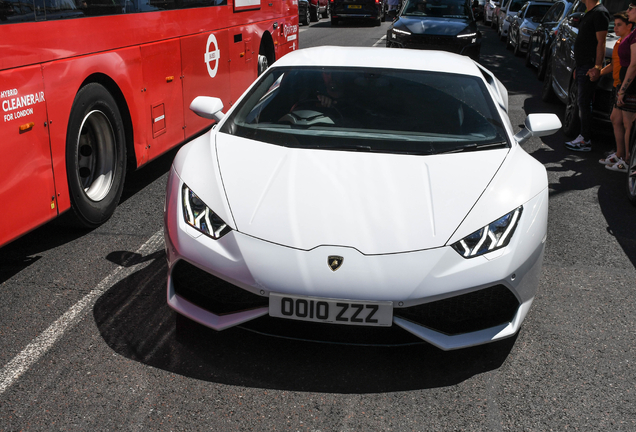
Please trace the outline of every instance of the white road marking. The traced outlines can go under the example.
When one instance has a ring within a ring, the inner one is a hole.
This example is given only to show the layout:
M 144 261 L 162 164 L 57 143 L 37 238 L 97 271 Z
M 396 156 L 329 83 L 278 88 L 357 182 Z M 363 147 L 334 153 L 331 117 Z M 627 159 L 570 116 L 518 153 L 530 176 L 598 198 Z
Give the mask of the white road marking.
M 0 395 L 14 383 L 54 345 L 64 334 L 70 328 L 80 320 L 90 309 L 101 295 L 117 283 L 142 268 L 148 265 L 151 261 L 136 264 L 129 267 L 120 266 L 104 279 L 88 294 L 69 309 L 43 332 L 39 335 L 21 352 L 0 370 Z M 159 230 L 136 252 L 142 256 L 147 256 L 163 247 L 163 231 Z
M 376 47 L 382 43 L 385 43 L 386 37 L 386 35 L 383 35 L 378 41 L 374 43 L 373 47 Z

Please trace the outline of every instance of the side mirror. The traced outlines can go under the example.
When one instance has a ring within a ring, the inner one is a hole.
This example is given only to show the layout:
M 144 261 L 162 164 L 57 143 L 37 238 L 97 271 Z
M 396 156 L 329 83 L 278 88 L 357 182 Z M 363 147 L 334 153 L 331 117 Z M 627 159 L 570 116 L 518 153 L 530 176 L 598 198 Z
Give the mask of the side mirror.
M 577 12 L 578 13 L 573 13 L 568 19 L 568 23 L 571 27 L 576 28 L 579 26 L 583 13 Z
M 543 113 L 541 114 L 529 114 L 525 121 L 525 128 L 523 129 L 514 136 L 515 140 L 520 144 L 526 141 L 531 137 L 537 137 L 550 135 L 558 131 L 562 126 L 561 122 L 555 114 L 547 113 Z
M 223 106 L 223 102 L 219 98 L 203 96 L 198 96 L 191 102 L 190 108 L 194 113 L 201 117 L 208 119 L 219 121 L 224 117 L 224 113 L 222 112 Z

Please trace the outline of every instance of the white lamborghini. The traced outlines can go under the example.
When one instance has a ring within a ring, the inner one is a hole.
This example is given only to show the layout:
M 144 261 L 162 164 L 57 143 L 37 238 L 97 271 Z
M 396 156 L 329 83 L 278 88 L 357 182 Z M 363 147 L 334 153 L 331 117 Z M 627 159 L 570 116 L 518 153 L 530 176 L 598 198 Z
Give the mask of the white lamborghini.
M 555 114 L 529 114 L 522 130 L 515 135 L 507 113 L 507 90 L 492 73 L 466 57 L 444 52 L 374 48 L 322 47 L 295 51 L 280 59 L 260 77 L 225 115 L 219 98 L 197 97 L 190 108 L 201 116 L 219 120 L 211 130 L 184 146 L 176 156 L 169 175 L 165 213 L 165 238 L 169 269 L 167 303 L 181 315 L 219 331 L 267 315 L 293 326 L 304 320 L 331 326 L 396 326 L 446 351 L 514 336 L 531 307 L 540 277 L 548 220 L 548 182 L 545 168 L 519 146 L 529 137 L 551 134 L 562 126 Z

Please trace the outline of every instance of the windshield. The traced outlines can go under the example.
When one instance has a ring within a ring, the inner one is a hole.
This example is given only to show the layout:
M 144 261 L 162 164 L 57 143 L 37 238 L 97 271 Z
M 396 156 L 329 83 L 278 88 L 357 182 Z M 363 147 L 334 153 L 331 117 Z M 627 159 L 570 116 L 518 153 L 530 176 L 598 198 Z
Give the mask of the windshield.
M 518 12 L 524 4 L 525 4 L 526 0 L 512 0 L 512 2 L 508 10 L 510 12 Z
M 525 18 L 531 19 L 536 17 L 543 18 L 551 6 L 549 5 L 530 5 L 525 16 Z
M 425 16 L 451 18 L 469 18 L 471 15 L 470 5 L 468 1 L 460 0 L 408 0 L 402 15 L 411 16 Z
M 384 69 L 307 67 L 303 68 L 271 68 L 235 110 L 222 127 L 221 132 L 282 146 L 304 148 L 336 149 L 390 153 L 431 154 L 509 146 L 507 135 L 484 83 L 480 78 L 455 74 Z

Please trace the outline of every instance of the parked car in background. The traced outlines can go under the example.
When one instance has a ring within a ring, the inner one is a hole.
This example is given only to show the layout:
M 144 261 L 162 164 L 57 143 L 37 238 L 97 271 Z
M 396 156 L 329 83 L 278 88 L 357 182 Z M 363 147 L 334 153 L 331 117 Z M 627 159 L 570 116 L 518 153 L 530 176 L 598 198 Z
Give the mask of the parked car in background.
M 582 15 L 580 11 L 582 0 L 578 0 L 573 6 L 572 11 L 560 26 L 551 49 L 550 59 L 547 66 L 542 95 L 544 102 L 559 100 L 566 104 L 563 125 L 563 130 L 566 135 L 575 136 L 580 132 L 577 97 L 577 89 L 573 75 L 575 64 L 573 55 L 574 45 Z M 613 79 L 611 74 L 601 77 L 597 86 L 592 103 L 594 118 L 608 123 L 613 103 L 612 97 Z M 626 10 L 630 0 L 610 0 L 603 3 L 611 15 L 621 11 Z M 613 31 L 613 20 L 611 20 L 606 41 L 606 62 L 611 61 L 612 49 L 617 39 Z
M 311 20 L 310 13 L 309 0 L 298 0 L 299 23 L 299 24 L 304 25 L 309 25 L 309 24 Z
M 492 0 L 487 0 L 484 6 L 484 15 L 483 20 L 485 25 L 492 25 L 495 14 L 496 9 L 500 2 L 496 2 Z
M 447 51 L 468 56 L 474 60 L 479 61 L 481 46 L 482 35 L 478 28 L 472 12 L 470 0 L 434 0 L 430 1 L 416 0 L 408 0 L 398 14 L 396 19 L 388 29 L 386 46 L 396 48 L 409 48 Z
M 311 22 L 316 22 L 320 20 L 320 18 L 329 18 L 329 11 L 330 7 L 329 0 L 308 0 L 309 6 L 309 14 Z M 300 10 L 300 3 L 299 8 Z
M 515 56 L 526 52 L 529 44 L 530 37 L 552 5 L 552 2 L 546 1 L 536 1 L 532 0 L 525 3 L 511 22 L 507 40 L 507 47 L 513 48 Z
M 498 33 L 501 40 L 507 40 L 507 37 L 511 21 L 527 0 L 507 0 L 504 6 L 500 8 L 498 16 Z
M 539 80 L 543 80 L 545 73 L 547 63 L 550 57 L 550 48 L 560 25 L 571 11 L 574 4 L 574 0 L 557 0 L 548 11 L 537 27 L 533 32 L 530 39 L 526 57 L 526 66 L 533 66 L 537 68 L 537 76 Z M 578 8 L 583 8 L 583 10 L 577 10 L 573 12 L 583 12 L 585 9 L 585 3 L 578 3 Z
M 387 0 L 332 0 L 330 12 L 331 14 L 331 24 L 336 25 L 343 20 L 358 19 L 372 20 L 377 27 L 386 20 Z
M 487 0 L 473 0 L 472 6 L 473 14 L 473 15 L 477 21 L 482 20 L 483 20 L 484 14 L 484 10 L 485 4 Z

